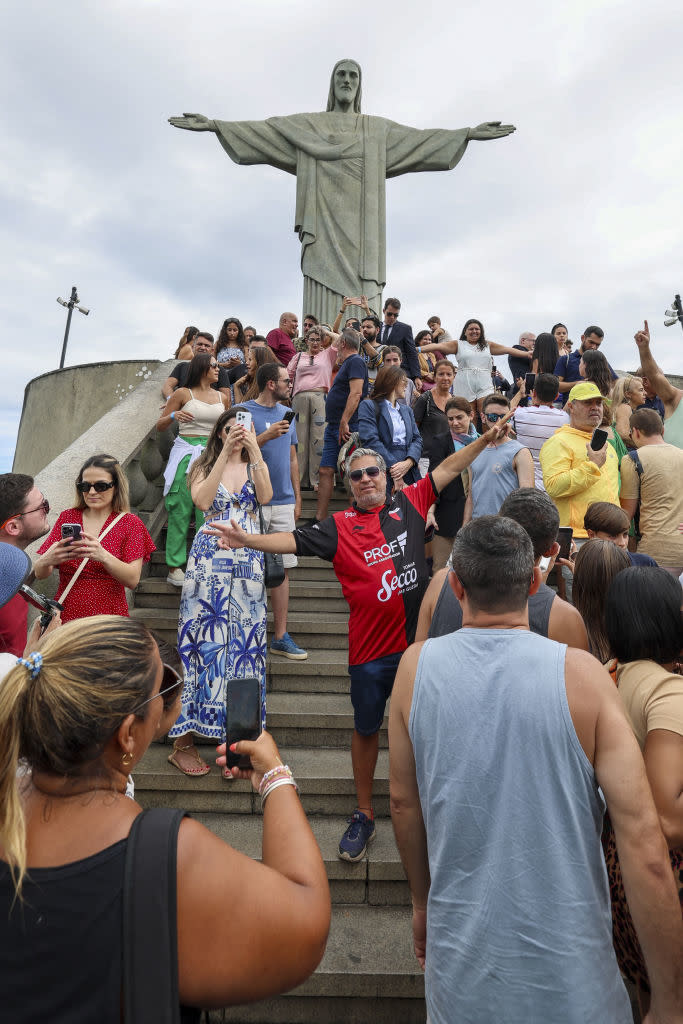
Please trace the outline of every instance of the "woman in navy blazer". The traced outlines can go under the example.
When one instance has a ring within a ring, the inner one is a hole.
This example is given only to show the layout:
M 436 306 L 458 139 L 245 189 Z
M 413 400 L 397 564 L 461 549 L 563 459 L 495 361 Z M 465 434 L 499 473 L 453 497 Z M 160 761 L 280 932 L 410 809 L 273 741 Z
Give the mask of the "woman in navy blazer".
M 371 448 L 383 457 L 387 467 L 387 487 L 389 496 L 392 489 L 399 490 L 421 478 L 417 466 L 422 450 L 422 440 L 411 408 L 397 401 L 404 396 L 408 375 L 399 366 L 381 367 L 377 375 L 372 397 L 360 402 L 358 430 L 363 446 Z

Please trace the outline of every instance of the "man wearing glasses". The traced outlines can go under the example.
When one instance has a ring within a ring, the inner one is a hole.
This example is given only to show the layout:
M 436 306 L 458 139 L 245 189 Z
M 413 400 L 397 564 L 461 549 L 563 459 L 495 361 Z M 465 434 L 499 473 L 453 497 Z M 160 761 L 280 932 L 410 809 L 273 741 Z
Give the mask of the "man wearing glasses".
M 35 540 L 50 532 L 48 520 L 49 504 L 35 484 L 32 477 L 24 474 L 0 474 L 0 541 L 24 550 Z M 23 654 L 27 633 L 27 604 L 21 594 L 17 594 L 0 609 L 0 652 L 10 652 L 18 657 Z M 64 554 L 66 559 L 70 557 L 66 549 Z M 38 559 L 34 566 L 39 563 L 43 560 Z
M 371 449 L 357 448 L 346 462 L 354 505 L 312 525 L 304 526 L 290 533 L 248 534 L 234 522 L 215 522 L 203 529 L 220 536 L 219 545 L 226 548 L 248 546 L 257 550 L 302 555 L 314 555 L 332 562 L 350 610 L 349 627 L 349 670 L 354 719 L 351 753 L 357 805 L 338 847 L 341 860 L 359 861 L 375 836 L 372 795 L 379 744 L 379 733 L 401 655 L 414 640 L 421 601 L 430 577 L 424 551 L 425 518 L 437 495 L 495 439 L 503 428 L 494 426 L 482 437 L 445 459 L 431 474 L 386 499 L 387 477 L 384 459 Z
M 463 524 L 482 515 L 496 515 L 505 497 L 519 487 L 534 487 L 534 468 L 532 455 L 529 449 L 508 436 L 510 428 L 507 423 L 500 436 L 490 443 L 468 469 L 469 487 L 464 511 Z M 486 396 L 483 403 L 483 417 L 487 428 L 494 426 L 510 413 L 510 403 L 506 397 L 498 394 Z

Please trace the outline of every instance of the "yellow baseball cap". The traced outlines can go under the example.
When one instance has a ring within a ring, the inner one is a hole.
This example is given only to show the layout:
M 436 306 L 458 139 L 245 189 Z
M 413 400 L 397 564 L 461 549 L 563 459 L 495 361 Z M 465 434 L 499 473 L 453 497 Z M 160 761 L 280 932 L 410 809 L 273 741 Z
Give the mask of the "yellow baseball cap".
M 587 381 L 575 385 L 569 392 L 568 402 L 577 400 L 584 401 L 594 398 L 600 398 L 604 401 L 610 401 L 604 397 L 595 383 Z

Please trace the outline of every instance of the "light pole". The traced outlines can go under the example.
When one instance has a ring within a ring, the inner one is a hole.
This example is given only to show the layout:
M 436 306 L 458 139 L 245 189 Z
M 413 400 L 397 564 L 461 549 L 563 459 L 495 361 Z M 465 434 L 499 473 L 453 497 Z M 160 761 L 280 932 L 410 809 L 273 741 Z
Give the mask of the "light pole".
M 680 294 L 676 294 L 671 307 L 664 314 L 666 318 L 664 322 L 665 327 L 671 326 L 677 322 L 681 323 L 681 327 L 683 330 L 683 307 Z
M 79 301 L 77 290 L 77 286 L 72 286 L 70 301 L 66 301 L 60 297 L 57 298 L 57 302 L 68 309 L 67 319 L 60 361 L 59 368 L 62 369 L 64 364 L 73 310 L 75 306 L 83 315 L 88 315 L 90 311 L 88 308 L 78 305 Z

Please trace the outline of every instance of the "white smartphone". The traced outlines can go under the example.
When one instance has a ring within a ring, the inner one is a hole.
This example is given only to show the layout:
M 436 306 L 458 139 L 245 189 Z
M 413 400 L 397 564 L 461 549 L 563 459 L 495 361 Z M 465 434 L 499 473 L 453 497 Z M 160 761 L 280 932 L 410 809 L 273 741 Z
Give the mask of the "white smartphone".
M 236 423 L 242 425 L 247 431 L 251 431 L 252 421 L 252 415 L 250 411 L 246 410 L 238 410 L 235 415 L 235 419 Z

